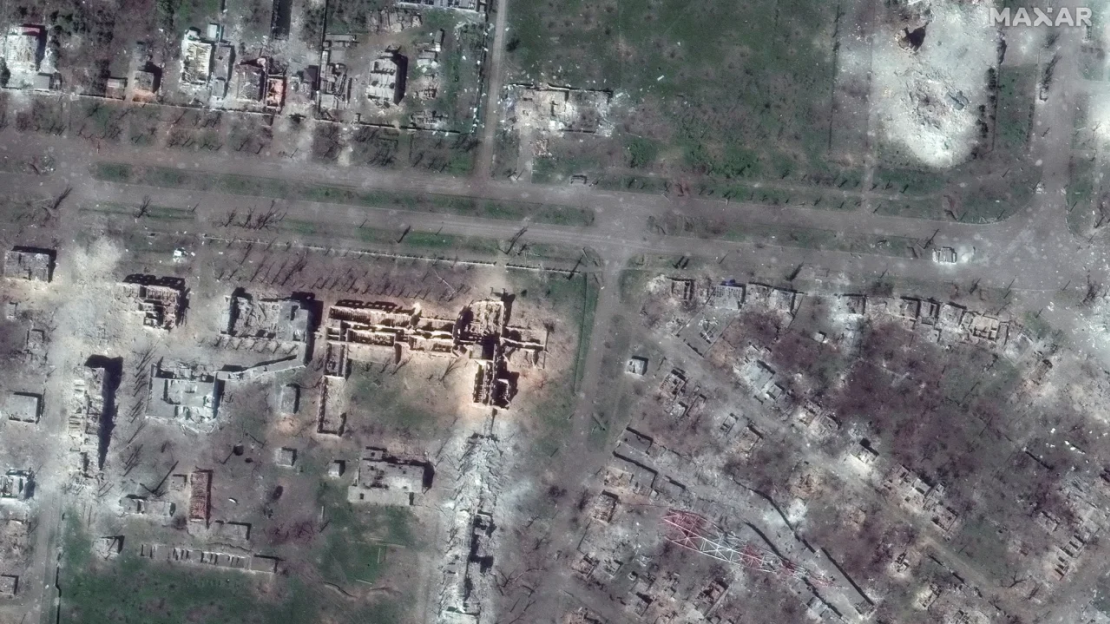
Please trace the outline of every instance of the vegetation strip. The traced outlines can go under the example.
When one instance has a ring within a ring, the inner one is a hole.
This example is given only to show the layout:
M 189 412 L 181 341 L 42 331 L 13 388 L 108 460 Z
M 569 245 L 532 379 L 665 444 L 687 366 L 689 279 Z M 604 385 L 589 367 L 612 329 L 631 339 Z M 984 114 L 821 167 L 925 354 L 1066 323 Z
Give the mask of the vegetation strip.
M 591 226 L 596 215 L 592 209 L 523 202 L 504 202 L 426 193 L 395 193 L 384 191 L 370 191 L 335 185 L 295 183 L 271 178 L 230 174 L 192 172 L 169 167 L 137 166 L 120 163 L 101 162 L 94 165 L 92 170 L 93 176 L 102 181 L 220 192 L 232 194 L 295 200 L 334 203 L 432 213 L 438 213 L 512 221 L 520 221 L 527 218 L 533 222 L 569 226 Z

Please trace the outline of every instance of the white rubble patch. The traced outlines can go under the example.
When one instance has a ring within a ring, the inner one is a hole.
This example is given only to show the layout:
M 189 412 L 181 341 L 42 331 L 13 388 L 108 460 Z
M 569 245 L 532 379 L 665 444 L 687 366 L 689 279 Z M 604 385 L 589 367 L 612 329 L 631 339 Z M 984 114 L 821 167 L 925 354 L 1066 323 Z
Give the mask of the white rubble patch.
M 790 503 L 787 509 L 785 510 L 788 521 L 793 525 L 797 526 L 805 520 L 807 510 L 807 506 L 803 500 L 795 498 Z
M 937 0 L 927 4 L 931 20 L 926 27 L 926 35 L 919 50 L 899 45 L 904 32 L 891 29 L 877 34 L 874 45 L 872 94 L 877 120 L 887 141 L 904 146 L 908 153 L 925 165 L 940 168 L 952 167 L 968 158 L 975 138 L 978 107 L 986 102 L 988 69 L 997 63 L 1000 34 L 996 26 L 983 16 L 986 3 L 975 4 L 946 0 Z M 919 6 L 924 15 L 927 2 L 923 2 Z
M 1101 143 L 1105 145 L 1110 143 L 1110 98 L 1098 97 L 1094 97 L 1089 99 L 1089 120 L 1090 128 Z
M 446 533 L 446 543 L 442 544 L 444 570 L 438 593 L 439 610 L 435 620 L 436 624 L 453 624 L 476 621 L 490 616 L 489 607 L 491 589 L 472 558 L 476 522 L 481 514 L 493 521 L 501 513 L 496 508 L 501 482 L 503 455 L 499 438 L 492 433 L 475 433 L 464 439 L 456 438 L 446 451 L 445 481 L 453 474 L 455 480 L 453 492 L 440 508 L 442 526 Z M 482 546 L 483 550 L 496 548 L 496 535 L 492 537 Z

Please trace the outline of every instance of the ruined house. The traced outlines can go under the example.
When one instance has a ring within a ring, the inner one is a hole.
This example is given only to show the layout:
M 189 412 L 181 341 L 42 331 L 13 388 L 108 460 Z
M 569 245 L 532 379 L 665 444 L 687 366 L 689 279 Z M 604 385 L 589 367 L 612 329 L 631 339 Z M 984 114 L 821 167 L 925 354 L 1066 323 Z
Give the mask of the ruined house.
M 51 282 L 53 273 L 55 252 L 51 250 L 39 249 L 24 247 L 17 247 L 5 253 L 4 270 L 4 276 L 9 278 L 43 282 Z
M 295 465 L 297 457 L 297 453 L 296 449 L 281 447 L 275 453 L 275 461 L 278 466 L 290 468 Z
M 627 373 L 637 376 L 642 376 L 646 373 L 648 362 L 647 358 L 632 356 L 628 361 L 625 369 Z
M 263 101 L 264 106 L 270 109 L 275 109 L 280 110 L 285 102 L 286 81 L 284 75 L 278 75 L 268 74 L 266 80 Z
M 298 412 L 299 406 L 300 388 L 292 384 L 288 384 L 281 387 L 279 402 L 279 408 L 281 413 L 287 415 L 293 415 Z
M 222 42 L 215 45 L 212 63 L 211 82 L 212 94 L 219 98 L 225 97 L 227 93 L 229 84 L 232 78 L 232 70 L 234 59 L 234 47 L 227 43 Z

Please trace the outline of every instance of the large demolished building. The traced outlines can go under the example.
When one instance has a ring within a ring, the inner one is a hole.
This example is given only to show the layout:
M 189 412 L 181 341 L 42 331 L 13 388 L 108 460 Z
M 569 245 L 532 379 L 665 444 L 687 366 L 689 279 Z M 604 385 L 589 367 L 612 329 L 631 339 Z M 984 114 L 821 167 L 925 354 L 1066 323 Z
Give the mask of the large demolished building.
M 255 299 L 246 293 L 238 292 L 229 297 L 229 306 L 226 321 L 226 333 L 230 336 L 242 338 L 255 338 L 289 342 L 306 342 L 311 334 L 314 319 L 311 307 L 297 299 Z
M 114 376 L 119 373 L 108 366 L 108 362 L 90 361 L 79 372 L 73 384 L 73 392 L 67 420 L 67 427 L 72 451 L 77 457 L 77 475 L 79 479 L 91 479 L 96 472 L 103 467 L 106 458 L 111 431 L 113 426 L 112 419 L 114 408 Z
M 184 426 L 195 427 L 209 425 L 216 419 L 219 402 L 221 383 L 219 379 L 190 367 L 180 366 L 163 368 L 162 364 L 157 364 L 152 367 L 149 399 L 147 407 L 148 415 L 153 418 L 174 421 Z
M 163 278 L 147 275 L 133 275 L 127 277 L 121 285 L 124 295 L 135 303 L 135 311 L 142 315 L 143 324 L 151 328 L 168 330 L 177 326 L 185 310 L 186 300 L 184 281 L 178 278 Z
M 409 309 L 391 302 L 360 303 L 356 302 L 341 302 L 331 307 L 324 329 L 328 352 L 326 370 L 330 376 L 345 377 L 347 360 L 367 360 L 371 349 L 391 349 L 398 362 L 405 352 L 448 357 L 468 357 L 478 364 L 473 394 L 474 404 L 507 408 L 516 391 L 516 374 L 508 371 L 508 363 L 518 355 L 529 365 L 539 365 L 545 348 L 543 343 L 526 328 L 509 325 L 510 307 L 508 298 L 477 301 L 465 306 L 456 319 L 425 317 L 419 304 Z
M 422 461 L 398 458 L 387 453 L 384 449 L 368 448 L 365 457 L 360 461 L 358 473 L 355 483 L 348 488 L 348 501 L 354 503 L 363 503 L 379 505 L 406 506 L 416 505 L 431 484 L 432 470 L 430 465 Z
M 608 129 L 607 118 L 613 92 L 601 90 L 578 89 L 545 85 L 518 84 L 509 87 L 515 97 L 514 111 L 519 124 L 525 124 L 543 131 L 555 133 L 605 133 Z
M 52 281 L 54 265 L 54 252 L 51 250 L 22 247 L 16 247 L 5 254 L 3 273 L 5 277 L 30 281 L 47 282 Z

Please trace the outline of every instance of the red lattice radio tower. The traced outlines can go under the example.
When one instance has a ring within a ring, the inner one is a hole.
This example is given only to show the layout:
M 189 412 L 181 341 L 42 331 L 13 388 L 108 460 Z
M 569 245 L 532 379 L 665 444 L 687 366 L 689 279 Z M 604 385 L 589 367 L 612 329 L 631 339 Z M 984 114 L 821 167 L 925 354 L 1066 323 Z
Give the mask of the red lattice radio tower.
M 770 574 L 785 580 L 795 579 L 805 581 L 817 587 L 827 587 L 833 584 L 833 579 L 811 572 L 792 562 L 728 533 L 701 515 L 690 512 L 671 509 L 664 515 L 663 521 L 670 526 L 665 539 L 679 546 L 732 565 L 736 565 Z

